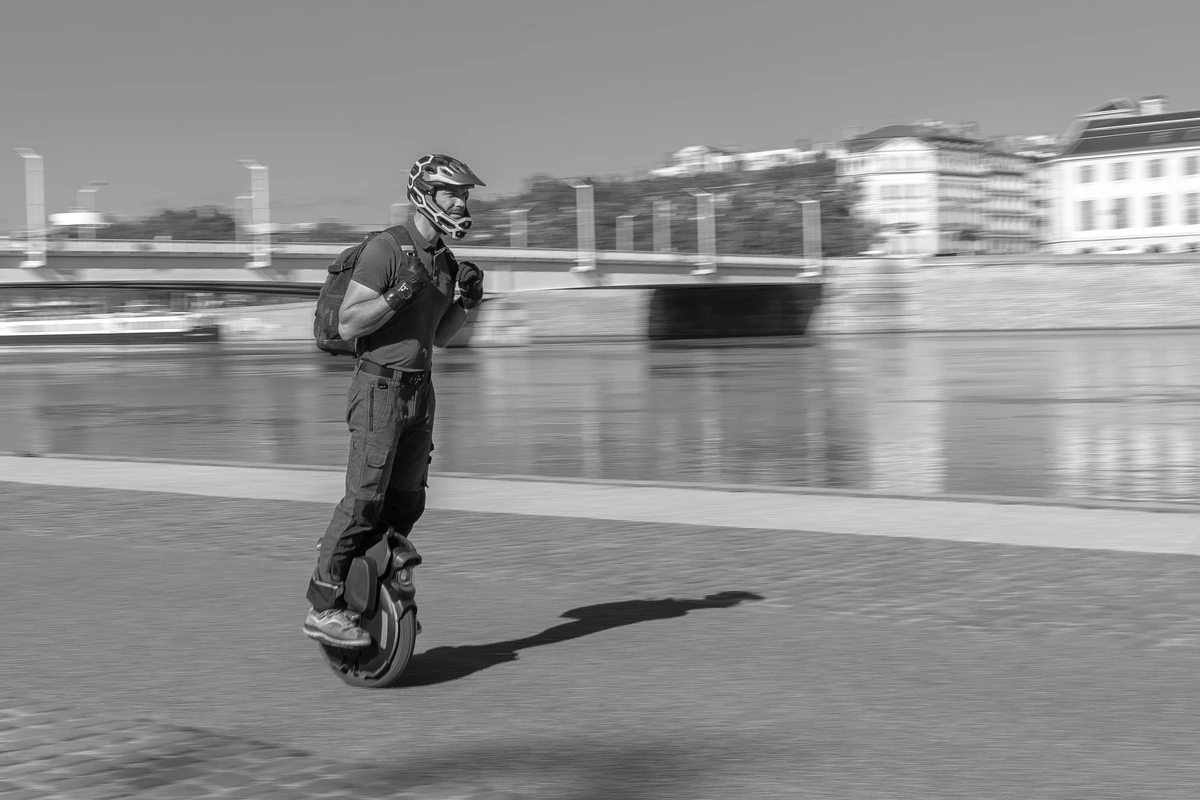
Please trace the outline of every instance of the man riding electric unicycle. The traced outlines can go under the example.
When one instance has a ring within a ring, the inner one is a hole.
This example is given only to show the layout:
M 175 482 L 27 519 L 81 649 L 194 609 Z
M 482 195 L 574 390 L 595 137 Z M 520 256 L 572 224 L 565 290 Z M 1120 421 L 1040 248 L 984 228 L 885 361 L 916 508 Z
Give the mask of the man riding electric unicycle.
M 408 538 L 425 508 L 436 400 L 431 380 L 432 348 L 446 346 L 467 320 L 468 312 L 482 302 L 484 272 L 469 261 L 458 262 L 442 238 L 463 239 L 472 225 L 467 203 L 471 187 L 485 185 L 464 162 L 436 153 L 419 158 L 408 175 L 407 197 L 416 210 L 412 220 L 378 233 L 343 254 L 331 268 L 327 288 L 341 275 L 345 293 L 339 305 L 317 312 L 318 347 L 357 356 L 348 396 L 347 417 L 351 439 L 345 491 L 325 532 L 306 596 L 312 606 L 303 624 L 305 634 L 320 643 L 325 659 L 344 680 L 354 685 L 385 686 L 397 681 L 408 663 L 418 631 L 412 572 L 422 559 Z M 336 321 L 335 348 L 320 338 L 323 312 L 327 321 Z

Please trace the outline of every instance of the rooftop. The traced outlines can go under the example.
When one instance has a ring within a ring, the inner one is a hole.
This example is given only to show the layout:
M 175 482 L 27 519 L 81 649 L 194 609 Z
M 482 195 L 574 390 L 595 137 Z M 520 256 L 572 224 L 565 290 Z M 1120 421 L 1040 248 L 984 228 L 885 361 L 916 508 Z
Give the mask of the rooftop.
M 1118 152 L 1149 149 L 1169 149 L 1183 147 L 1200 147 L 1200 110 L 1191 111 L 1097 119 L 1088 122 L 1076 140 L 1065 149 L 1061 156 L 1095 155 Z
M 913 138 L 931 141 L 976 145 L 984 143 L 981 139 L 964 135 L 949 127 L 914 124 L 892 124 L 855 137 L 848 142 L 847 146 L 850 152 L 862 152 L 875 148 L 887 140 L 903 138 Z

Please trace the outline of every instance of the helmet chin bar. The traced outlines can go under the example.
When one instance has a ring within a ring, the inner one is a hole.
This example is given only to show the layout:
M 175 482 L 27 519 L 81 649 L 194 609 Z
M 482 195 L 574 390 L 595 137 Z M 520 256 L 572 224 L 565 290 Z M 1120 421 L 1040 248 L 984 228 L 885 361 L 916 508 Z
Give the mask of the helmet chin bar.
M 463 240 L 473 225 L 469 211 L 464 207 L 464 216 L 459 219 L 452 217 L 437 205 L 432 196 L 433 192 L 431 191 L 427 194 L 418 194 L 413 200 L 417 208 L 441 234 L 449 236 L 455 240 Z

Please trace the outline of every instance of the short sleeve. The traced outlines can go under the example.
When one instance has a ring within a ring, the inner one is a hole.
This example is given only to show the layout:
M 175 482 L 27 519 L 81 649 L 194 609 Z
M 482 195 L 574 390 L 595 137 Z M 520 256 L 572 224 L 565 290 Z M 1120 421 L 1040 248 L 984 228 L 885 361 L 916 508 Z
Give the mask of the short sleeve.
M 386 234 L 374 237 L 365 247 L 354 270 L 353 281 L 382 294 L 388 288 L 395 284 L 400 269 L 398 248 L 391 246 L 387 240 L 390 236 Z

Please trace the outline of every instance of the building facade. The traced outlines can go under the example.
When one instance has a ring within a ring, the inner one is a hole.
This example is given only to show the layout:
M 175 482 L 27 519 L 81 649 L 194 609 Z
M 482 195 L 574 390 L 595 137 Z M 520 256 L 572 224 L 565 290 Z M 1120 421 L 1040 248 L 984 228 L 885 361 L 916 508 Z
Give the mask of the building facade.
M 1135 102 L 1125 99 L 1111 101 L 1077 116 L 1068 132 L 1064 150 L 1050 161 L 1050 181 L 1052 193 L 1052 221 L 1047 249 L 1059 253 L 1200 252 L 1200 111 L 1166 113 L 1166 98 L 1154 95 Z
M 1037 248 L 1038 240 L 1033 190 L 1036 160 L 1026 155 L 1002 149 L 995 144 L 979 137 L 972 126 L 948 126 L 938 122 L 908 125 L 891 125 L 856 137 L 846 143 L 846 153 L 839 163 L 839 178 L 855 183 L 860 194 L 856 213 L 879 226 L 886 254 L 919 256 L 991 252 L 1027 252 Z

